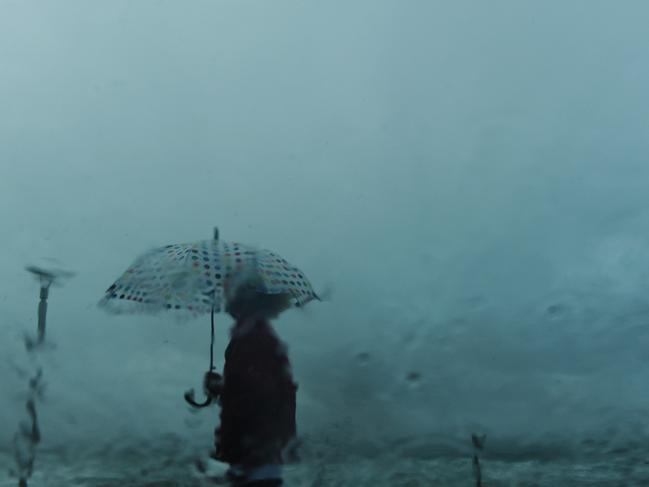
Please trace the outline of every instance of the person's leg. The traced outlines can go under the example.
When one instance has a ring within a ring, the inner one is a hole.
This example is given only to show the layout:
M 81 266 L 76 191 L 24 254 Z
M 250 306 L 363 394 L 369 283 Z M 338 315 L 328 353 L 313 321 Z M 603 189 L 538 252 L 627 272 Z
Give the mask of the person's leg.
M 233 487 L 237 487 L 245 485 L 246 476 L 244 471 L 238 466 L 231 466 L 226 473 L 226 477 L 230 483 Z
M 279 487 L 283 485 L 282 479 L 273 479 L 253 480 L 247 481 L 238 479 L 230 478 L 230 483 L 231 487 Z
M 255 480 L 243 483 L 244 484 L 238 484 L 242 487 L 279 487 L 283 485 L 282 479 L 264 479 L 262 480 Z
M 278 487 L 283 485 L 281 473 L 281 466 L 269 464 L 245 470 L 238 466 L 233 466 L 227 471 L 227 476 L 233 487 Z

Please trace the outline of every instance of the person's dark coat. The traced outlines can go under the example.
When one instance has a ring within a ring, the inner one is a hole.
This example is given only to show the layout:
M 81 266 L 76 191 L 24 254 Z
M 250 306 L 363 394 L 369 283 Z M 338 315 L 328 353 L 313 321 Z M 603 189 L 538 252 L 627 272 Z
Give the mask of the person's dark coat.
M 297 387 L 292 378 L 286 348 L 276 335 L 268 322 L 264 320 L 257 320 L 246 323 L 237 323 L 233 329 L 230 343 L 226 350 L 221 399 L 221 423 L 216 432 L 216 456 L 222 461 L 245 468 L 261 465 L 282 463 L 282 451 L 296 435 L 296 393 Z

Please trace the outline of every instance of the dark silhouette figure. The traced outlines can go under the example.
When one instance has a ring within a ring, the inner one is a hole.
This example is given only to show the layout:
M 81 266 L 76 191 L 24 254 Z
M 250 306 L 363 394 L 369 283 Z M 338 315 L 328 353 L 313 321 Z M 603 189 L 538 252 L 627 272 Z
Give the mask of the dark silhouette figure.
M 208 395 L 219 396 L 221 408 L 220 424 L 215 433 L 216 459 L 230 464 L 229 477 L 233 485 L 256 487 L 282 485 L 281 466 L 285 459 L 283 454 L 296 437 L 296 385 L 293 380 L 286 348 L 276 335 L 268 321 L 290 306 L 290 296 L 281 294 L 271 295 L 257 292 L 252 282 L 239 287 L 235 295 L 228 300 L 227 311 L 237 320 L 231 331 L 231 340 L 226 350 L 223 378 L 212 372 L 206 374 L 204 386 Z

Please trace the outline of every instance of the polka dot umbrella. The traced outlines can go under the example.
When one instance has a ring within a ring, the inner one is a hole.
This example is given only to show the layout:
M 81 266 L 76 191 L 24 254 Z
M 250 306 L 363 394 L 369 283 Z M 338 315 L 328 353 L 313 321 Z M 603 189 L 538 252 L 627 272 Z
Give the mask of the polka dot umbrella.
M 275 253 L 267 250 L 258 249 L 239 243 L 224 242 L 218 239 L 218 231 L 214 231 L 216 238 L 193 243 L 170 245 L 152 250 L 139 257 L 114 284 L 109 287 L 100 303 L 101 307 L 112 313 L 152 313 L 167 310 L 194 315 L 223 311 L 228 287 L 235 285 L 237 280 L 247 273 L 254 273 L 260 277 L 260 292 L 271 294 L 286 293 L 290 295 L 295 306 L 300 307 L 318 297 L 303 272 Z

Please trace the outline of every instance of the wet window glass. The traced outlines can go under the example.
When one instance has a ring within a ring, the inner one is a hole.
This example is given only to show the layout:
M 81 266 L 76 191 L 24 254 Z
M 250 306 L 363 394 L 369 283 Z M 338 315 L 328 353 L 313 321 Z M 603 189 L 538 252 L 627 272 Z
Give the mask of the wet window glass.
M 0 487 L 288 486 L 292 487 L 649 486 L 647 371 L 649 366 L 649 213 L 647 206 L 649 136 L 649 3 L 478 1 L 139 0 L 31 2 L 0 0 Z

